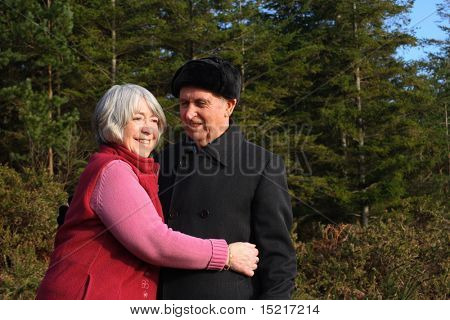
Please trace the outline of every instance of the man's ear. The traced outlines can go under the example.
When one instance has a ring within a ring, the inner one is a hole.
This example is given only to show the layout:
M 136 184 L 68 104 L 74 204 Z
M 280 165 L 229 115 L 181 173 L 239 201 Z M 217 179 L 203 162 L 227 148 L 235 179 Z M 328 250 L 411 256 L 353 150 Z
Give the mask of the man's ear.
M 233 112 L 235 107 L 237 104 L 237 99 L 227 99 L 226 102 L 226 110 L 229 116 L 231 116 Z

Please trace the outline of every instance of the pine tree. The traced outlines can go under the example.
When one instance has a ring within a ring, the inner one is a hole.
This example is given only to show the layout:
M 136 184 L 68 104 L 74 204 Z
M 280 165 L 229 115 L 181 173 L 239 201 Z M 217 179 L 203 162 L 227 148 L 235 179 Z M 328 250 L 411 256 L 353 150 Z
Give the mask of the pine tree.
M 164 106 L 170 123 L 176 123 L 176 117 L 174 100 L 169 97 L 170 79 L 178 67 L 188 59 L 199 56 L 212 47 L 208 45 L 214 42 L 214 33 L 217 28 L 211 2 L 205 1 L 172 1 L 168 0 L 132 1 L 113 0 L 109 2 L 99 1 L 82 1 L 74 0 L 73 4 L 75 15 L 74 35 L 72 41 L 79 59 L 78 75 L 72 85 L 74 101 L 86 109 L 81 120 L 87 132 L 90 124 L 89 118 L 98 99 L 112 84 L 135 83 L 143 86 L 150 90 Z
M 273 23 L 268 17 L 264 7 L 264 1 L 232 1 L 229 6 L 222 11 L 221 31 L 225 36 L 224 42 L 219 44 L 217 50 L 222 57 L 230 61 L 240 69 L 242 76 L 242 89 L 241 100 L 234 116 L 245 130 L 249 138 L 260 144 L 267 144 L 273 142 L 273 138 L 282 123 L 280 119 L 274 115 L 283 108 L 283 98 L 287 95 L 286 84 L 289 80 L 286 76 L 286 69 L 289 69 L 292 60 L 296 54 L 295 50 L 288 51 L 288 45 L 292 35 L 283 35 L 281 26 Z
M 448 80 L 450 75 L 450 28 L 448 27 L 450 20 L 450 14 L 449 10 L 450 4 L 450 0 L 446 0 L 437 6 L 438 15 L 440 16 L 441 21 L 439 26 L 446 35 L 444 40 L 430 39 L 428 41 L 439 48 L 438 52 L 429 54 L 429 59 L 421 64 L 424 72 L 427 76 L 427 80 L 430 82 L 431 98 L 428 100 L 432 101 L 428 110 L 422 119 L 424 127 L 427 131 L 427 150 L 423 158 L 426 169 L 424 168 L 423 180 L 427 182 L 426 188 L 422 189 L 420 193 L 427 193 L 433 195 L 436 200 L 447 199 L 450 191 L 450 150 L 449 127 L 449 113 L 450 97 Z
M 67 1 L 61 1 L 53 2 L 49 0 L 42 3 L 26 0 L 20 1 L 5 1 L 0 4 L 3 18 L 2 28 L 9 31 L 2 35 L 1 65 L 2 73 L 6 76 L 1 78 L 1 99 L 6 111 L 5 128 L 6 134 L 10 136 L 10 155 L 6 161 L 13 162 L 18 159 L 20 164 L 32 165 L 37 170 L 45 168 L 51 176 L 65 165 L 60 163 L 64 156 L 65 151 L 69 148 L 71 134 L 78 117 L 76 109 L 68 105 L 62 85 L 63 79 L 72 70 L 74 63 L 73 55 L 68 43 L 68 38 L 72 30 L 72 14 Z M 17 143 L 18 147 L 13 147 Z
M 403 45 L 414 45 L 415 38 L 401 30 L 400 23 L 412 5 L 412 1 L 358 1 L 342 0 L 333 2 L 321 1 L 271 1 L 270 5 L 275 21 L 289 21 L 285 33 L 296 33 L 291 46 L 308 48 L 311 54 L 301 81 L 293 82 L 289 89 L 296 94 L 285 100 L 288 106 L 285 113 L 289 122 L 312 121 L 312 134 L 309 141 L 305 146 L 305 151 L 312 168 L 312 177 L 298 176 L 298 191 L 302 198 L 311 201 L 320 212 L 324 212 L 335 221 L 351 220 L 358 216 L 363 225 L 368 225 L 369 207 L 374 213 L 381 213 L 404 196 L 408 182 L 406 176 L 411 168 L 408 164 L 416 139 L 410 132 L 418 125 L 405 117 L 406 110 L 411 110 L 414 104 L 407 104 L 405 99 L 411 88 L 410 84 L 415 78 L 402 61 L 395 57 L 396 49 Z M 303 70 L 305 65 L 302 61 L 296 69 Z M 296 120 L 292 115 L 300 115 Z

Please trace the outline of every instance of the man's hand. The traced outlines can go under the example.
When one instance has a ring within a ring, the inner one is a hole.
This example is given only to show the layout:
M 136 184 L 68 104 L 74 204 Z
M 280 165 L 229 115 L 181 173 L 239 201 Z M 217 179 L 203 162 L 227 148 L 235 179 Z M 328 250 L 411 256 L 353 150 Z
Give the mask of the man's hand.
M 236 272 L 241 273 L 247 276 L 252 277 L 259 261 L 258 255 L 258 251 L 255 245 L 250 243 L 242 242 L 237 242 L 229 245 L 228 249 L 229 251 L 229 258 L 227 262 L 228 267 Z

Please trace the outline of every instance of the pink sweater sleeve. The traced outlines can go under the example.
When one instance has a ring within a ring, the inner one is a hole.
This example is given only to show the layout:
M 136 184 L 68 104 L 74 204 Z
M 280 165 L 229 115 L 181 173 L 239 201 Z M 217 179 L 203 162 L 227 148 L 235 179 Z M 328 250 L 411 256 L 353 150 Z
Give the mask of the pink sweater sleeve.
M 139 258 L 154 265 L 176 268 L 189 269 L 200 269 L 221 270 L 225 265 L 228 254 L 228 248 L 225 240 L 209 239 L 205 240 L 186 235 L 172 230 L 165 224 L 159 216 L 149 196 L 140 184 L 136 175 L 128 164 L 119 160 L 114 160 L 105 167 L 100 175 L 90 201 L 91 206 L 107 228 L 122 245 Z

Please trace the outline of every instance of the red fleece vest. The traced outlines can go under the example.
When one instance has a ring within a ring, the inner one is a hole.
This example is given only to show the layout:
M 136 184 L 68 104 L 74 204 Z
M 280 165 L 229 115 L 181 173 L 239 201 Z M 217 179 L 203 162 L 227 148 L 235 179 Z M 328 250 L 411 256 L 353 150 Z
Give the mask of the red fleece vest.
M 102 146 L 99 151 L 93 155 L 81 177 L 64 222 L 57 232 L 54 251 L 51 257 L 49 268 L 38 290 L 37 299 L 156 299 L 156 294 L 159 272 L 159 268 L 151 265 L 137 258 L 118 242 L 106 228 L 90 206 L 90 200 L 98 178 L 104 167 L 113 160 L 121 160 L 128 163 L 136 174 L 142 187 L 146 190 L 154 204 L 159 215 L 163 219 L 162 211 L 158 196 L 158 187 L 157 183 L 159 166 L 153 159 L 139 157 L 121 146 L 113 145 L 111 146 Z

